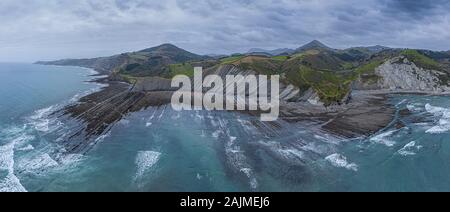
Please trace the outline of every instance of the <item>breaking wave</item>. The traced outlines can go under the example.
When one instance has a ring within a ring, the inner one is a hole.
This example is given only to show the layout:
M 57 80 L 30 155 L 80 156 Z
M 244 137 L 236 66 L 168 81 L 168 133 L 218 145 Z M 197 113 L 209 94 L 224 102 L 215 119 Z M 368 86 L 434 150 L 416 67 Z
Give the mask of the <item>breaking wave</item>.
M 391 147 L 395 145 L 395 141 L 394 141 L 388 138 L 390 137 L 397 132 L 399 131 L 397 130 L 390 130 L 392 131 L 388 131 L 375 136 L 370 139 L 370 141 L 378 143 L 385 145 L 389 147 Z
M 436 107 L 426 103 L 425 107 L 426 111 L 431 114 L 438 119 L 439 119 L 436 124 L 436 125 L 427 130 L 426 133 L 435 134 L 445 133 L 449 131 L 450 131 L 450 109 L 441 107 Z
M 423 147 L 419 145 L 416 145 L 416 141 L 413 141 L 407 144 L 401 149 L 397 152 L 399 154 L 403 156 L 407 156 L 414 155 L 417 153 L 415 152 L 419 150 Z
M 137 168 L 135 179 L 138 179 L 144 176 L 147 171 L 151 168 L 159 161 L 161 154 L 161 153 L 153 151 L 139 151 L 137 155 L 135 161 Z
M 333 166 L 341 168 L 345 168 L 349 170 L 356 171 L 358 171 L 358 165 L 354 163 L 350 163 L 348 162 L 346 157 L 340 154 L 336 153 L 326 157 L 325 160 L 329 161 Z

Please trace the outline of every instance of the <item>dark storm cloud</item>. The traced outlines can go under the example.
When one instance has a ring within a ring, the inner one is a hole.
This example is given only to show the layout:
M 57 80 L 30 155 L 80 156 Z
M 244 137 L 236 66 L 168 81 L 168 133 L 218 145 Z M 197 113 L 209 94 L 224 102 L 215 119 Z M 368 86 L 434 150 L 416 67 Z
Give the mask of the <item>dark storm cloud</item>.
M 295 48 L 316 38 L 335 48 L 342 48 L 353 46 L 381 44 L 396 47 L 424 48 L 440 50 L 450 49 L 450 2 L 443 0 L 255 0 L 136 0 L 1 0 L 0 5 L 0 61 L 22 60 L 26 61 L 72 57 L 92 57 L 142 49 L 147 47 L 169 42 L 197 53 L 229 53 L 246 51 L 251 47 L 268 48 Z
M 406 15 L 411 17 L 420 18 L 439 14 L 443 10 L 450 10 L 450 2 L 447 0 L 385 0 L 385 11 L 391 13 L 391 15 Z

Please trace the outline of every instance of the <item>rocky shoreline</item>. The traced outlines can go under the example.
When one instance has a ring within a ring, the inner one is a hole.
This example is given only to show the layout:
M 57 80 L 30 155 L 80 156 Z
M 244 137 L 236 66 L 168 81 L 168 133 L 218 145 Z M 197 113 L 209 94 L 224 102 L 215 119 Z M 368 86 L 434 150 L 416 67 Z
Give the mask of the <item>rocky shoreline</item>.
M 388 102 L 388 98 L 386 94 L 370 94 L 370 92 L 361 91 L 355 92 L 348 104 L 340 106 L 328 107 L 313 105 L 307 102 L 283 102 L 280 106 L 280 121 L 293 122 L 314 122 L 319 124 L 324 132 L 332 134 L 340 137 L 353 138 L 372 135 L 387 126 L 392 120 L 396 111 L 394 107 Z M 106 133 L 110 130 L 112 126 L 131 113 L 146 109 L 150 107 L 156 107 L 169 104 L 174 90 L 163 90 L 147 87 L 140 85 L 132 85 L 127 83 L 115 81 L 110 81 L 106 78 L 94 80 L 99 83 L 107 83 L 108 85 L 99 91 L 83 97 L 76 103 L 68 106 L 63 109 L 63 114 L 84 124 L 72 137 L 84 136 L 86 141 Z M 74 152 L 78 152 L 84 145 L 79 144 L 72 147 L 67 151 Z M 247 112 L 252 115 L 258 115 L 255 113 Z M 278 126 L 277 122 L 272 125 Z
M 170 44 L 165 44 L 135 52 L 130 52 L 108 57 L 85 59 L 71 59 L 37 63 L 45 65 L 62 65 L 77 66 L 95 69 L 100 74 L 108 75 L 93 82 L 109 84 L 100 91 L 81 98 L 80 101 L 63 109 L 63 114 L 79 121 L 87 125 L 73 135 L 89 138 L 101 135 L 109 131 L 113 125 L 131 113 L 151 107 L 169 104 L 174 90 L 171 86 L 171 77 L 182 74 L 190 77 L 194 85 L 202 85 L 198 78 L 193 77 L 193 67 L 205 67 L 203 75 L 218 75 L 223 79 L 230 75 L 279 75 L 281 80 L 280 89 L 280 118 L 277 122 L 307 122 L 317 124 L 323 132 L 346 138 L 370 136 L 391 124 L 397 112 L 396 107 L 389 102 L 389 95 L 396 94 L 450 95 L 450 73 L 448 63 L 449 55 L 447 53 L 405 49 L 381 49 L 377 51 L 350 51 L 325 48 L 320 42 L 314 41 L 294 53 L 283 56 L 230 55 L 222 58 L 213 58 L 194 54 Z M 262 112 L 255 111 L 240 111 L 255 116 Z M 245 95 L 255 94 L 258 89 L 254 89 Z M 347 57 L 354 52 L 358 57 Z M 225 84 L 227 89 L 234 84 Z M 280 125 L 275 122 L 268 125 Z

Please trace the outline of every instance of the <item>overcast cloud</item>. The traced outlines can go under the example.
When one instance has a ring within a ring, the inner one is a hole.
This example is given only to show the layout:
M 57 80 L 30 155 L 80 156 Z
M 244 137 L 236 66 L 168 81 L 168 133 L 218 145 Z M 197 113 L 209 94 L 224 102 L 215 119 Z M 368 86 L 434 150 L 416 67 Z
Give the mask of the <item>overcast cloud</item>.
M 106 56 L 127 51 L 139 50 L 164 43 L 172 43 L 178 46 L 199 54 L 244 52 L 253 47 L 270 49 L 286 47 L 295 48 L 314 39 L 319 40 L 332 47 L 339 48 L 380 44 L 393 47 L 406 47 L 439 50 L 450 50 L 450 1 L 442 0 L 262 0 L 85 0 L 0 0 L 0 61 L 29 61 Z

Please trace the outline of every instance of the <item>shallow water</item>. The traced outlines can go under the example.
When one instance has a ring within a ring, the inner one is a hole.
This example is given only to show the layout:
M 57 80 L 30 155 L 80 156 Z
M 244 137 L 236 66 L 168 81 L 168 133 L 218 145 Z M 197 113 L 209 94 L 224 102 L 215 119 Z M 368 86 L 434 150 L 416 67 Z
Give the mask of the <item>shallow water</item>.
M 100 85 L 85 82 L 92 72 L 88 69 L 20 64 L 0 64 L 0 191 L 373 191 L 427 191 L 450 190 L 450 157 L 449 117 L 450 97 L 406 96 L 393 96 L 391 100 L 399 109 L 409 108 L 413 113 L 405 117 L 398 115 L 407 127 L 397 130 L 392 126 L 367 139 L 346 140 L 322 133 L 316 123 L 304 123 L 292 124 L 281 122 L 276 126 L 258 122 L 257 118 L 237 113 L 202 111 L 173 111 L 169 106 L 150 109 L 132 114 L 113 126 L 111 131 L 95 139 L 97 144 L 85 155 L 67 154 L 64 150 L 63 145 L 70 131 L 77 127 L 73 122 L 50 114 L 66 105 L 72 103 L 81 96 L 100 88 Z

